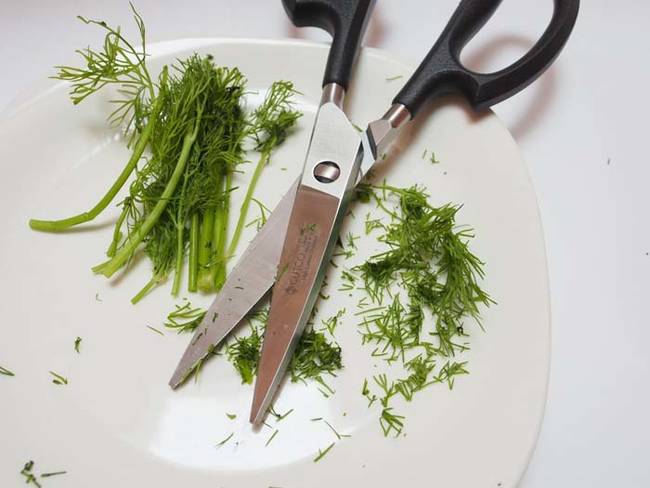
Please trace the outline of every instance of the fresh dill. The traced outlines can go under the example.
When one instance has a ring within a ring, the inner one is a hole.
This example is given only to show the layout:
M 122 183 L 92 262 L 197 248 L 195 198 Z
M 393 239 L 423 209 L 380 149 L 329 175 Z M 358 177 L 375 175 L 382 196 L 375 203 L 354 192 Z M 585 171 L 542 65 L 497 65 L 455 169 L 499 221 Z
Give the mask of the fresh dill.
M 319 449 L 318 454 L 313 460 L 314 463 L 316 463 L 323 459 L 330 451 L 334 446 L 336 442 L 333 442 L 327 447 L 323 450 Z
M 147 328 L 156 333 L 162 336 L 164 336 L 164 333 L 158 329 L 151 326 L 147 325 Z
M 15 373 L 12 371 L 4 367 L 0 366 L 0 375 L 9 376 L 15 376 Z
M 397 76 L 387 77 L 386 80 L 388 82 L 395 81 L 404 77 L 403 75 L 395 75 Z
M 293 408 L 289 410 L 283 414 L 281 414 L 275 411 L 273 406 L 271 405 L 268 410 L 268 413 L 274 417 L 276 422 L 276 423 L 281 421 L 291 414 L 294 410 Z
M 74 349 L 76 353 L 80 353 L 80 347 L 82 340 L 82 338 L 78 336 L 77 336 L 74 342 Z
M 81 67 L 58 66 L 55 78 L 70 83 L 70 98 L 75 105 L 105 88 L 113 88 L 112 103 L 114 109 L 108 117 L 109 124 L 123 128 L 131 155 L 117 178 L 91 210 L 60 220 L 50 221 L 31 219 L 31 228 L 42 231 L 59 232 L 94 219 L 107 208 L 126 184 L 128 189 L 127 195 L 117 204 L 120 210 L 107 252 L 108 259 L 92 268 L 94 272 L 109 277 L 130 263 L 138 252 L 144 251 L 152 265 L 152 277 L 132 299 L 134 304 L 173 275 L 172 295 L 179 295 L 184 267 L 188 269 L 187 289 L 193 292 L 199 290 L 207 292 L 219 290 L 226 279 L 226 262 L 235 252 L 255 186 L 272 153 L 290 135 L 301 113 L 293 109 L 293 98 L 297 94 L 290 81 L 273 82 L 263 103 L 250 114 L 246 109 L 247 79 L 238 69 L 216 66 L 212 56 L 195 54 L 164 67 L 156 78 L 149 70 L 144 21 L 131 5 L 139 36 L 137 43 L 127 39 L 119 27 L 113 27 L 104 21 L 78 17 L 83 23 L 97 27 L 106 35 L 101 49 L 80 49 Z M 260 158 L 245 198 L 234 233 L 229 241 L 230 201 L 238 166 L 246 161 L 246 141 L 251 141 Z
M 377 218 L 368 213 L 366 217 L 366 234 L 381 228 L 378 239 L 386 248 L 340 276 L 349 289 L 355 288 L 365 292 L 354 315 L 361 319 L 358 325 L 363 345 L 371 346 L 371 356 L 384 360 L 388 366 L 397 362 L 407 375 L 391 380 L 385 373 L 375 375 L 371 385 L 367 378 L 363 382 L 361 393 L 371 406 L 377 402 L 382 408 L 379 420 L 384 435 L 400 435 L 404 426 L 404 417 L 394 412 L 392 402 L 397 395 L 410 402 L 417 393 L 436 383 L 445 383 L 451 389 L 457 376 L 467 374 L 466 362 L 452 359 L 467 350 L 465 324 L 468 319 L 473 320 L 480 326 L 481 308 L 495 303 L 481 287 L 480 282 L 483 278 L 483 262 L 470 251 L 469 242 L 473 237 L 473 230 L 455 223 L 460 207 L 448 204 L 438 207 L 431 206 L 424 190 L 418 186 L 399 188 L 384 183 L 376 186 L 361 184 L 357 191 L 357 199 L 363 203 L 374 203 L 384 217 Z M 436 161 L 434 153 L 429 160 Z M 425 149 L 423 158 L 428 157 Z
M 231 420 L 232 420 L 236 419 L 237 415 L 235 414 L 230 413 L 226 413 L 227 418 Z
M 67 471 L 59 471 L 55 472 L 52 472 L 44 473 L 40 475 L 43 479 L 44 478 L 62 475 L 65 474 L 67 474 Z
M 271 443 L 278 433 L 280 431 L 277 429 L 275 429 L 271 436 L 268 438 L 265 444 L 265 448 L 266 447 Z
M 25 477 L 25 484 L 32 484 L 39 488 L 41 488 L 41 484 L 38 481 L 36 477 L 33 473 L 32 470 L 34 466 L 34 461 L 30 461 L 26 462 L 20 472 L 21 475 Z
M 179 333 L 192 332 L 196 329 L 203 319 L 206 313 L 202 308 L 193 307 L 189 301 L 185 300 L 182 305 L 174 305 L 174 310 L 168 314 L 164 326 L 169 329 L 175 330 Z M 216 320 L 216 311 L 212 321 Z
M 228 436 L 214 446 L 217 448 L 219 448 L 225 445 L 234 435 L 234 433 L 230 433 Z
M 340 321 L 346 312 L 345 308 L 338 310 L 336 314 L 328 318 L 321 321 L 322 324 L 327 331 L 333 336 L 336 329 L 340 322 Z
M 51 371 L 49 371 L 50 375 L 53 377 L 52 382 L 53 383 L 57 385 L 68 385 L 69 382 L 67 378 L 55 372 Z

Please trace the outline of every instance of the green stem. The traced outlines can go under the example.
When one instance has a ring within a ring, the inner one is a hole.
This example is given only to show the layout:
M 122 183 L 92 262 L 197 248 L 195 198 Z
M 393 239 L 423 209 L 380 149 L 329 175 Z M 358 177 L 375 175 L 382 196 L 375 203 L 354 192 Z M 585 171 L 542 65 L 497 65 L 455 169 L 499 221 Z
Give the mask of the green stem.
M 203 215 L 200 228 L 200 233 L 198 253 L 198 288 L 203 291 L 211 291 L 213 286 L 211 277 L 212 251 L 212 245 L 214 226 L 214 221 L 215 213 L 209 208 Z
M 131 299 L 131 304 L 135 305 L 155 287 L 162 281 L 163 277 L 154 275 L 144 287 Z
M 217 258 L 215 280 L 214 284 L 217 291 L 221 289 L 226 279 L 226 264 L 229 257 L 226 253 L 228 234 L 229 215 L 230 203 L 230 196 L 232 188 L 232 171 L 227 171 L 225 181 L 225 190 L 223 194 L 222 204 L 219 209 L 220 221 L 221 226 L 217 250 Z
M 253 197 L 254 191 L 263 170 L 269 160 L 270 155 L 269 151 L 261 154 L 260 158 L 255 169 L 250 182 L 243 202 L 241 206 L 239 218 L 226 254 L 230 258 L 235 252 L 241 237 L 241 234 L 246 224 L 246 220 L 249 207 Z
M 172 288 L 172 295 L 177 296 L 180 290 L 180 285 L 184 255 L 185 250 L 184 245 L 184 222 L 180 221 L 177 224 L 177 239 L 176 254 L 175 273 Z
M 200 229 L 199 228 L 199 217 L 198 213 L 194 213 L 191 219 L 189 252 L 188 291 L 193 292 L 197 292 L 198 272 L 198 260 L 199 238 Z
M 156 98 L 151 114 L 147 123 L 141 134 L 130 158 L 126 165 L 118 177 L 100 201 L 89 211 L 67 218 L 59 220 L 46 220 L 30 219 L 29 226 L 35 230 L 51 232 L 59 232 L 79 224 L 91 221 L 97 217 L 111 202 L 127 180 L 135 168 L 148 144 L 160 109 L 160 100 Z
M 198 113 L 193 131 L 185 135 L 181 152 L 175 168 L 171 177 L 160 198 L 156 203 L 152 210 L 147 216 L 144 221 L 130 237 L 123 247 L 117 252 L 113 258 L 92 268 L 94 272 L 110 277 L 130 259 L 136 249 L 158 220 L 165 209 L 184 171 L 185 165 L 189 157 L 192 146 L 196 139 L 202 113 Z
M 122 236 L 121 228 L 128 214 L 128 207 L 129 203 L 125 201 L 124 206 L 121 212 L 115 225 L 112 242 L 106 252 L 107 257 L 112 257 L 114 256 Z

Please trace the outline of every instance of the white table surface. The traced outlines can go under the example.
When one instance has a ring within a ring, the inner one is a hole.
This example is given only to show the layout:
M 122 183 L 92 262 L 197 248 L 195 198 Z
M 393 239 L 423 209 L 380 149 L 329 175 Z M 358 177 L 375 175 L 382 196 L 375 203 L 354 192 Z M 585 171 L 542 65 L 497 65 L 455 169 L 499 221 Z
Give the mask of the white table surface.
M 647 148 L 650 76 L 650 3 L 645 0 L 585 0 L 572 38 L 556 64 L 534 86 L 494 109 L 520 144 L 537 189 L 546 236 L 552 299 L 553 330 L 551 375 L 547 411 L 536 452 L 520 487 L 525 488 L 572 487 L 650 487 L 650 351 L 650 324 L 645 314 L 650 290 L 647 277 L 650 270 L 650 153 Z M 73 0 L 0 0 L 0 110 L 25 92 L 50 84 L 51 65 L 75 62 L 73 51 L 99 39 L 96 31 L 73 21 L 76 14 L 102 18 L 125 26 L 126 32 L 133 34 L 127 1 Z M 135 0 L 147 24 L 149 41 L 193 37 L 328 38 L 314 29 L 297 30 L 290 25 L 278 0 Z M 424 55 L 448 18 L 458 0 L 379 0 L 366 43 L 416 61 Z M 502 67 L 532 45 L 550 17 L 552 0 L 506 0 L 493 20 L 469 47 L 466 58 L 474 68 Z

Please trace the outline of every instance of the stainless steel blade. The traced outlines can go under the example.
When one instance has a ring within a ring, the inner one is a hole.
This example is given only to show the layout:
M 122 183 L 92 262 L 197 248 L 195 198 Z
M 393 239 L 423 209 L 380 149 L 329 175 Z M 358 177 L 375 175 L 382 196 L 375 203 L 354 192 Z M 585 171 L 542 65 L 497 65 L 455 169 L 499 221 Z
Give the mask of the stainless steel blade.
M 353 187 L 356 182 L 363 156 L 365 145 L 341 109 L 331 102 L 320 107 L 307 156 L 300 185 L 297 191 L 287 230 L 271 301 L 271 305 L 259 362 L 250 420 L 256 425 L 262 421 L 282 378 L 311 313 L 323 279 Z
M 262 298 L 273 285 L 282 249 L 282 245 L 288 224 L 299 181 L 295 182 L 276 207 L 265 224 L 250 243 L 196 330 L 179 363 L 169 383 L 172 388 L 179 386 L 193 370 L 230 332 Z

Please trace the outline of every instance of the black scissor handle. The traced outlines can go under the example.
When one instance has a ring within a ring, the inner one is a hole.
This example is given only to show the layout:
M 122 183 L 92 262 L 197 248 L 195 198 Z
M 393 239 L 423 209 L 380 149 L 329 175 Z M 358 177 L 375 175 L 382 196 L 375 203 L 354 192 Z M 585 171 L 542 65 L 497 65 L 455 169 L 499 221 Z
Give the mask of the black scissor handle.
M 423 61 L 393 101 L 406 106 L 413 117 L 427 100 L 458 91 L 464 95 L 474 109 L 478 111 L 489 107 L 512 96 L 530 84 L 550 66 L 564 46 L 575 24 L 579 7 L 579 0 L 554 0 L 554 12 L 549 25 L 541 37 L 528 53 L 507 68 L 489 74 L 477 73 L 465 68 L 460 61 L 461 51 L 478 31 L 482 28 L 499 6 L 502 0 L 462 0 L 440 37 Z
M 299 27 L 319 27 L 329 32 L 333 39 L 328 59 L 323 82 L 323 86 L 332 83 L 336 83 L 347 89 L 350 80 L 352 68 L 364 33 L 376 0 L 282 0 L 285 9 L 293 24 Z

